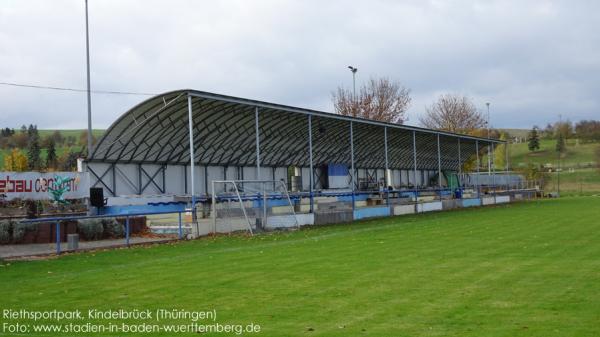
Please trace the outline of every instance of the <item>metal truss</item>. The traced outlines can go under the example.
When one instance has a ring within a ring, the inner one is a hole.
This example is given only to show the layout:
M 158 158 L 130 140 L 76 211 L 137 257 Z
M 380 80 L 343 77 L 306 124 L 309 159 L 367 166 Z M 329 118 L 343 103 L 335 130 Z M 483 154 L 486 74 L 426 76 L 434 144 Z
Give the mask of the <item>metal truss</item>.
M 318 185 L 317 167 L 329 163 L 344 164 L 354 168 L 354 178 L 358 169 L 366 169 L 370 177 L 378 169 L 405 170 L 460 171 L 464 163 L 487 151 L 491 144 L 504 142 L 470 136 L 343 116 L 312 110 L 191 90 L 181 90 L 158 95 L 139 104 L 124 114 L 108 129 L 87 161 L 112 164 L 102 175 L 90 169 L 96 180 L 115 196 L 117 187 L 115 183 L 117 172 L 124 183 L 142 193 L 152 185 L 163 194 L 166 190 L 164 176 L 167 165 L 200 165 L 205 167 L 205 189 L 208 187 L 206 166 L 241 167 L 273 167 L 273 176 L 277 167 L 299 166 L 312 168 L 312 188 Z M 134 182 L 115 166 L 116 162 L 139 164 L 138 181 Z M 161 166 L 156 171 L 150 172 L 142 164 L 156 164 Z M 190 134 L 193 135 L 194 158 L 190 158 Z M 243 170 L 238 170 L 237 179 L 243 178 Z M 187 194 L 187 173 L 185 182 Z

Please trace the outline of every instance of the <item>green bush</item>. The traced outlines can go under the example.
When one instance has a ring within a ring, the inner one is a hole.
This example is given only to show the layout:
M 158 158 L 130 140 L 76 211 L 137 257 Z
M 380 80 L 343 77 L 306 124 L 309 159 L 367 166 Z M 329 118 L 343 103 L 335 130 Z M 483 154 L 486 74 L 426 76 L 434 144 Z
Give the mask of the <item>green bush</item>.
M 16 243 L 22 240 L 27 232 L 30 231 L 34 231 L 36 228 L 37 224 L 31 223 L 13 223 L 12 229 L 13 227 L 12 236 L 13 242 Z
M 83 219 L 78 221 L 77 225 L 78 231 L 84 239 L 89 240 L 97 240 L 102 239 L 104 230 L 102 222 L 100 219 Z
M 6 244 L 10 243 L 11 239 L 11 234 L 13 222 L 9 220 L 3 220 L 1 221 L 0 222 L 0 244 Z
M 123 237 L 125 233 L 124 226 L 118 222 L 115 218 L 106 218 L 102 220 L 102 221 L 104 228 L 104 234 L 109 237 L 116 238 Z

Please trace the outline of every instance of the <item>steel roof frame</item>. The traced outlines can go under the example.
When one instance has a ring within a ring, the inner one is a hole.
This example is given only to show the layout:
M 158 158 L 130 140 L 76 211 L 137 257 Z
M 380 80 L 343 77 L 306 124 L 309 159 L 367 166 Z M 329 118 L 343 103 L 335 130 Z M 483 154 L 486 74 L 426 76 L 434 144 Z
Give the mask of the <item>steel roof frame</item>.
M 192 97 L 193 122 L 195 155 L 194 162 L 204 165 L 243 166 L 256 166 L 255 149 L 254 109 L 258 108 L 259 122 L 260 165 L 273 167 L 294 165 L 309 166 L 310 156 L 308 149 L 308 119 L 300 116 L 313 116 L 312 127 L 312 163 L 317 166 L 324 163 L 350 163 L 349 122 L 354 122 L 354 164 L 356 168 L 384 168 L 386 159 L 384 150 L 383 129 L 388 129 L 388 168 L 393 169 L 413 169 L 412 132 L 416 132 L 417 160 L 420 169 L 436 169 L 439 161 L 447 169 L 456 169 L 473 154 L 473 145 L 479 140 L 479 151 L 494 143 L 506 143 L 502 141 L 345 116 L 319 111 L 187 89 L 164 93 L 140 103 L 118 118 L 101 139 L 88 161 L 112 163 L 119 162 L 143 164 L 188 165 L 190 150 L 184 145 L 190 140 L 186 128 L 187 120 L 187 101 L 183 97 Z M 433 143 L 439 134 L 441 151 L 439 160 Z M 455 155 L 460 142 L 464 156 L 459 158 Z

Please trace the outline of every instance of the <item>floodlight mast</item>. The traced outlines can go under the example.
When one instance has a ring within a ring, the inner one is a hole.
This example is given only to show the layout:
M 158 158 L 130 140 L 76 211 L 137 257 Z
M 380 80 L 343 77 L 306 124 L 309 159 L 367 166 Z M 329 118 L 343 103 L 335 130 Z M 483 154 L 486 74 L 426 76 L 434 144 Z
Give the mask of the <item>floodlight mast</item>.
M 86 36 L 86 57 L 87 79 L 87 102 L 88 122 L 87 145 L 88 150 L 87 155 L 88 159 L 91 158 L 93 144 L 92 131 L 92 126 L 91 103 L 90 78 L 90 66 L 89 43 L 89 34 L 88 11 L 88 0 L 85 0 L 85 14 Z
M 490 102 L 486 102 L 487 110 L 487 120 L 486 124 L 487 128 L 487 137 L 489 140 L 490 136 Z M 490 146 L 488 143 L 488 175 L 491 175 L 491 157 L 492 153 L 490 151 Z
M 348 67 L 352 73 L 353 79 L 353 99 L 355 103 L 356 101 L 356 94 L 355 77 L 356 73 L 358 69 L 357 68 L 352 66 L 348 66 Z

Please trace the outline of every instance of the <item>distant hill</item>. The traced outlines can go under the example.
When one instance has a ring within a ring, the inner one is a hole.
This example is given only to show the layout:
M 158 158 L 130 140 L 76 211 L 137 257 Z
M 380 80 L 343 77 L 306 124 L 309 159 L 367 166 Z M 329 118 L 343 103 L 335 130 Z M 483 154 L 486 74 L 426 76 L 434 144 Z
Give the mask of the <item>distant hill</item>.
M 60 131 L 63 136 L 64 137 L 73 136 L 77 138 L 81 135 L 82 132 L 87 131 L 87 129 L 39 129 L 38 131 L 40 135 L 42 138 L 55 132 L 56 131 Z M 92 129 L 92 134 L 96 137 L 98 138 L 102 136 L 106 130 L 104 129 Z

